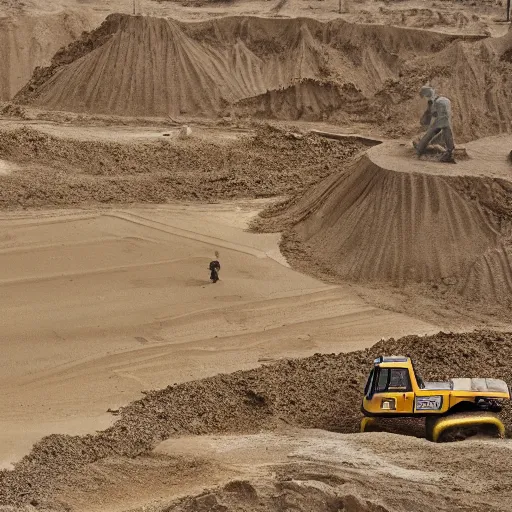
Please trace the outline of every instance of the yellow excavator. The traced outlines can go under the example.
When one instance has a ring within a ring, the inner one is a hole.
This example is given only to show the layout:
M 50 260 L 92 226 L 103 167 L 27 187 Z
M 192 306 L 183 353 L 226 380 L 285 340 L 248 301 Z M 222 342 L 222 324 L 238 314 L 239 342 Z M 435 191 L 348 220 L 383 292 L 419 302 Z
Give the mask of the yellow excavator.
M 375 430 L 377 420 L 388 418 L 425 418 L 425 436 L 429 441 L 438 442 L 451 439 L 450 434 L 456 432 L 463 436 L 472 431 L 491 431 L 501 437 L 505 436 L 505 427 L 498 415 L 502 408 L 503 401 L 510 399 L 510 389 L 504 380 L 485 378 L 456 378 L 443 382 L 425 382 L 415 370 L 413 362 L 409 356 L 382 356 L 374 360 L 364 391 L 362 406 L 363 418 L 361 422 L 361 432 Z

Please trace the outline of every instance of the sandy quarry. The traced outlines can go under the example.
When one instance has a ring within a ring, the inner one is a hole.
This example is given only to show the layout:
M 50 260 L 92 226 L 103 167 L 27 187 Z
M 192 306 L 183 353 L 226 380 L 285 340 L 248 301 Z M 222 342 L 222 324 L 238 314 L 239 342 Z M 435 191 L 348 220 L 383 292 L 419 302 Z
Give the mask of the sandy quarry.
M 0 375 L 0 511 L 28 511 L 276 512 L 281 510 L 355 512 L 511 510 L 510 440 L 471 439 L 456 445 L 433 445 L 422 438 L 421 423 L 391 425 L 389 433 L 358 434 L 360 400 L 370 361 L 379 354 L 411 353 L 424 377 L 435 379 L 463 376 L 503 378 L 512 385 L 512 159 L 512 95 L 512 34 L 501 2 L 308 0 L 160 1 L 0 0 L 0 171 L 0 274 L 2 325 Z M 416 160 L 411 145 L 423 107 L 415 91 L 428 80 L 452 99 L 458 164 L 441 165 L 434 154 Z M 207 265 L 220 252 L 221 281 L 209 283 Z M 512 431 L 512 409 L 508 404 L 502 413 L 509 437 Z M 191 138 L 179 138 L 184 123 L 192 128 Z M 327 139 L 314 131 L 344 135 Z

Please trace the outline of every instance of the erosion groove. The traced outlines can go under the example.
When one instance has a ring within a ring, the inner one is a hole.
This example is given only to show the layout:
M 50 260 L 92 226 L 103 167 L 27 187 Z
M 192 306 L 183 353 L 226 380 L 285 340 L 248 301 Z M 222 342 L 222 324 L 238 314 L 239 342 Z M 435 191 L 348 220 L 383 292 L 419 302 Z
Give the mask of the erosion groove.
M 512 307 L 512 248 L 503 245 L 487 251 L 475 261 L 461 290 L 463 295 L 473 300 L 478 300 L 482 297 L 487 297 L 496 302 L 503 302 L 507 307 Z
M 263 94 L 237 102 L 234 107 L 234 111 L 239 115 L 250 115 L 263 118 L 316 120 L 321 118 L 333 120 L 332 112 L 337 112 L 337 120 L 342 121 L 349 114 L 359 114 L 363 115 L 368 112 L 369 107 L 368 102 L 364 95 L 351 84 L 339 85 L 334 82 L 325 82 L 313 79 L 304 79 L 287 87 L 276 90 L 270 90 Z
M 445 180 L 430 176 L 421 176 L 382 170 L 370 161 L 363 159 L 352 172 L 344 173 L 329 191 L 325 201 L 296 228 L 308 245 L 325 247 L 324 260 L 345 278 L 358 281 L 387 280 L 400 284 L 408 280 L 422 281 L 437 280 L 454 275 L 458 278 L 466 271 L 470 263 L 487 247 L 496 243 L 497 234 L 493 225 L 478 206 L 468 204 Z

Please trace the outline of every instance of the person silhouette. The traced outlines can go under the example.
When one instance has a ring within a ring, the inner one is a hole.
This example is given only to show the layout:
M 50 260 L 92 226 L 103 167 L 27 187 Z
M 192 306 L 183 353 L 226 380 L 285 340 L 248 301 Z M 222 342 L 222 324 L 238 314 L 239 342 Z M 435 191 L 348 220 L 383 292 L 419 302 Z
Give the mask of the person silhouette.
M 424 85 L 420 91 L 420 97 L 428 99 L 428 106 L 420 121 L 421 124 L 428 127 L 427 131 L 420 141 L 413 144 L 419 157 L 426 152 L 427 148 L 433 141 L 441 136 L 444 140 L 444 144 L 446 149 L 440 159 L 441 162 L 456 163 L 453 157 L 454 145 L 452 127 L 451 101 L 447 98 L 443 96 L 438 96 L 434 88 L 428 85 Z
M 208 268 L 209 268 L 210 272 L 210 279 L 212 283 L 216 283 L 219 279 L 219 273 L 221 266 L 220 267 L 220 263 L 217 259 L 212 261 L 211 261 Z M 216 258 L 220 258 L 219 257 L 219 254 L 216 250 L 215 254 Z

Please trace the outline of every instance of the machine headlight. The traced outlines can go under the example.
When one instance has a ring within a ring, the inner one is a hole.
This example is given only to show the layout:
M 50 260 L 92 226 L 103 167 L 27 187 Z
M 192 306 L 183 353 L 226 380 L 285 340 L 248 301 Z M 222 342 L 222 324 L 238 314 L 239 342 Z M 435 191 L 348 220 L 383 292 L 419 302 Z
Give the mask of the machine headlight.
M 384 410 L 395 410 L 396 408 L 396 400 L 392 398 L 387 398 L 389 399 L 383 399 L 381 403 L 381 409 Z

